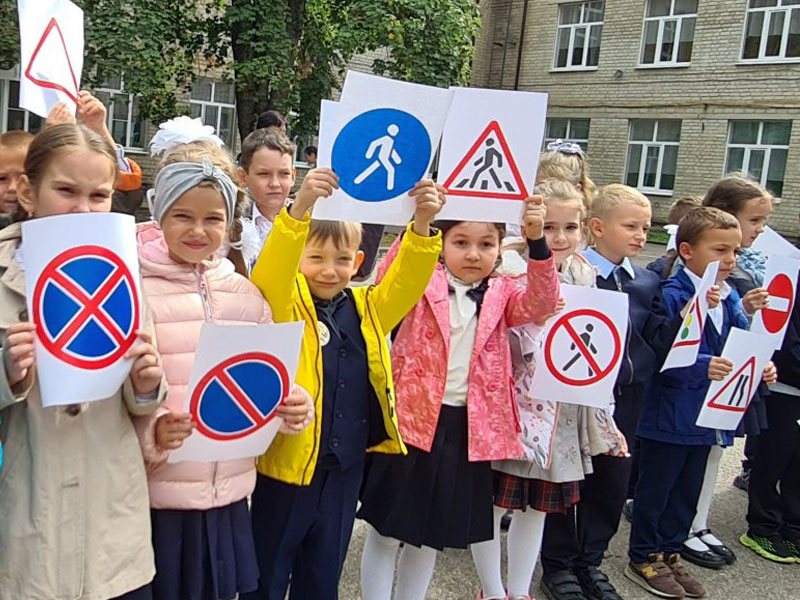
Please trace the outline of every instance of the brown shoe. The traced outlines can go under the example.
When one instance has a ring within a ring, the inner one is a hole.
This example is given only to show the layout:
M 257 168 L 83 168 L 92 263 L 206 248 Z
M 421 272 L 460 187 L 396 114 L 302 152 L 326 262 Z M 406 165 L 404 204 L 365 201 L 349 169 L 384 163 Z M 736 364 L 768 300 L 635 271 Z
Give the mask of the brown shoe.
M 675 579 L 684 590 L 686 596 L 693 598 L 700 598 L 704 596 L 706 592 L 702 584 L 691 575 L 681 562 L 679 553 L 675 553 L 670 555 L 667 561 L 667 565 L 671 571 Z
M 685 597 L 685 590 L 676 580 L 671 569 L 664 562 L 664 557 L 662 553 L 649 555 L 647 562 L 638 564 L 630 562 L 625 571 L 625 576 L 638 585 L 654 595 L 664 598 L 681 599 Z

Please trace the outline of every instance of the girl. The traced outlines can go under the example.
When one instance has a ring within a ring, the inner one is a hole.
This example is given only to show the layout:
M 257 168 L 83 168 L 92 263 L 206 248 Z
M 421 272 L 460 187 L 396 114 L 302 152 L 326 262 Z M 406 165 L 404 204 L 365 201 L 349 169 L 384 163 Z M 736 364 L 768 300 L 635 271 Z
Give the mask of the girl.
M 518 436 L 519 423 L 511 385 L 511 361 L 507 328 L 543 319 L 555 310 L 558 297 L 558 281 L 552 256 L 543 235 L 544 208 L 540 196 L 527 199 L 523 221 L 531 258 L 528 262 L 527 279 L 492 275 L 499 263 L 504 226 L 486 223 L 450 221 L 438 224 L 444 235 L 442 257 L 424 295 L 401 325 L 392 352 L 400 431 L 409 451 L 408 456 L 375 456 L 364 485 L 360 516 L 372 525 L 366 541 L 361 568 L 362 597 L 366 600 L 388 600 L 391 596 L 395 559 L 400 542 L 406 542 L 400 559 L 397 600 L 423 600 L 432 576 L 437 549 L 466 546 L 492 538 L 491 460 L 520 457 L 524 452 Z M 393 251 L 380 269 L 385 274 L 394 255 Z
M 144 292 L 152 305 L 157 340 L 162 347 L 169 390 L 166 405 L 150 417 L 137 420 L 137 428 L 147 466 L 157 574 L 153 582 L 153 595 L 156 600 L 223 600 L 257 588 L 258 576 L 247 499 L 253 490 L 256 475 L 254 458 L 207 463 L 189 461 L 168 465 L 169 452 L 180 447 L 193 430 L 191 415 L 182 412 L 193 360 L 202 326 L 205 322 L 248 325 L 271 322 L 271 312 L 257 288 L 235 270 L 232 262 L 220 256 L 226 235 L 236 221 L 236 209 L 242 195 L 233 181 L 234 167 L 226 152 L 212 143 L 203 141 L 175 146 L 162 160 L 151 197 L 151 210 L 156 222 L 141 224 L 137 232 Z M 284 420 L 283 433 L 301 431 L 310 421 L 313 409 L 307 394 L 297 387 L 277 412 Z M 233 233 L 231 244 L 235 255 L 237 232 Z
M 597 192 L 597 188 L 589 175 L 589 168 L 583 151 L 579 145 L 561 140 L 557 140 L 547 145 L 546 152 L 541 155 L 537 175 L 537 183 L 550 178 L 560 179 L 571 184 L 582 194 L 585 208 L 590 209 Z
M 99 402 L 42 408 L 34 355 L 35 324 L 29 322 L 26 309 L 24 259 L 20 250 L 21 225 L 17 222 L 0 232 L 0 321 L 3 339 L 0 379 L 0 411 L 7 462 L 0 478 L 0 600 L 49 598 L 149 600 L 149 584 L 154 574 L 145 472 L 131 416 L 152 413 L 163 400 L 162 367 L 149 331 L 136 331 L 141 342 L 128 351 L 126 357 L 134 359 L 130 378 L 113 396 Z M 103 138 L 82 125 L 65 124 L 49 127 L 34 139 L 25 161 L 25 174 L 20 177 L 18 195 L 23 218 L 109 211 L 119 166 L 113 149 Z
M 516 395 L 522 431 L 520 436 L 525 452 L 524 459 L 493 462 L 494 514 L 494 536 L 492 540 L 470 546 L 482 586 L 478 599 L 530 600 L 529 590 L 541 543 L 546 513 L 565 512 L 579 500 L 579 482 L 591 469 L 591 454 L 604 453 L 625 456 L 626 444 L 606 410 L 536 400 L 531 384 L 535 367 L 534 354 L 540 343 L 540 326 L 531 324 L 512 329 L 510 335 Z M 545 236 L 554 258 L 561 282 L 573 285 L 595 286 L 595 270 L 579 253 L 582 226 L 586 212 L 582 195 L 569 183 L 555 179 L 546 179 L 536 187 L 535 194 L 543 196 L 547 212 L 544 225 Z M 508 532 L 508 581 L 505 589 L 502 582 L 500 524 L 502 516 L 509 509 L 515 512 Z

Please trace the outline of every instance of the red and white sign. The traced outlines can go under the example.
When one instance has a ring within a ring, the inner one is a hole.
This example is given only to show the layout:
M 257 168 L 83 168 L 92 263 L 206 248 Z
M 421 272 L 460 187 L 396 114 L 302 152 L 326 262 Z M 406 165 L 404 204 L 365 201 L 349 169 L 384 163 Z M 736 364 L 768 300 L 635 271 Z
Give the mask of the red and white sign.
M 628 296 L 622 293 L 580 286 L 561 285 L 561 295 L 566 305 L 560 314 L 550 319 L 544 328 L 541 347 L 537 356 L 532 388 L 537 399 L 607 408 L 613 396 L 613 387 L 622 363 L 628 324 Z
M 18 0 L 21 50 L 21 69 L 20 106 L 45 118 L 57 103 L 64 102 L 74 111 L 77 105 L 83 64 L 84 32 L 83 11 L 68 0 Z
M 750 331 L 767 335 L 771 340 L 774 349 L 778 349 L 782 344 L 794 304 L 797 292 L 796 288 L 800 262 L 791 258 L 776 254 L 769 257 L 767 262 L 764 280 L 764 285 L 769 293 L 768 307 L 756 312 L 752 320 Z

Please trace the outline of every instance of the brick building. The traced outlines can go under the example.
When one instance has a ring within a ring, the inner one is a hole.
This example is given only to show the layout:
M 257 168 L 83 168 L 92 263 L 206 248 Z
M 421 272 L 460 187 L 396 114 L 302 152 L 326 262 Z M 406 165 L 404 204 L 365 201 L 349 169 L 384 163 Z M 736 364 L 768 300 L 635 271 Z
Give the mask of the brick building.
M 800 235 L 800 0 L 482 0 L 483 28 L 477 44 L 473 70 L 473 86 L 548 92 L 549 96 L 547 138 L 569 138 L 586 147 L 594 179 L 600 184 L 624 182 L 639 188 L 652 199 L 657 222 L 664 219 L 672 199 L 688 194 L 701 194 L 727 171 L 746 171 L 766 185 L 780 199 L 770 223 L 786 234 Z

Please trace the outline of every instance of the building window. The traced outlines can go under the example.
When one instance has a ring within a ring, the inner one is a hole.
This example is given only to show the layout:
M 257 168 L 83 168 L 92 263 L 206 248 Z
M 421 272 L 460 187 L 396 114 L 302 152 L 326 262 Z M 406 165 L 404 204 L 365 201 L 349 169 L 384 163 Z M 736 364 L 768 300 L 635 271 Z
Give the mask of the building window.
M 578 144 L 586 153 L 588 146 L 590 119 L 551 118 L 547 120 L 544 144 L 546 149 L 548 144 L 559 139 Z
M 232 148 L 234 139 L 236 109 L 235 104 L 235 88 L 233 83 L 216 81 L 206 78 L 199 78 L 192 84 L 190 105 L 192 118 L 201 118 L 204 124 L 214 127 L 216 133 L 223 141 L 228 148 Z
M 626 184 L 646 193 L 659 194 L 671 194 L 674 188 L 681 128 L 681 120 L 634 119 L 630 121 L 630 128 L 626 176 Z
M 726 172 L 743 171 L 764 185 L 777 199 L 782 196 L 784 179 L 792 125 L 792 121 L 761 121 L 738 120 L 730 122 L 726 167 Z
M 596 68 L 598 63 L 603 24 L 604 10 L 604 1 L 592 1 L 566 4 L 560 5 L 554 68 L 568 70 L 591 69 Z
M 14 130 L 24 130 L 34 134 L 41 130 L 44 124 L 44 118 L 19 107 L 20 83 L 15 72 L 6 72 L 7 79 L 0 74 L 0 126 L 3 132 Z
M 139 97 L 124 91 L 124 82 L 122 76 L 115 76 L 106 80 L 94 90 L 94 94 L 107 108 L 107 126 L 115 141 L 126 149 L 144 149 L 143 131 L 144 123 L 140 115 Z
M 800 60 L 800 0 L 749 0 L 744 36 L 742 59 L 746 61 L 759 61 L 770 62 L 784 60 Z
M 698 0 L 648 0 L 646 6 L 641 61 L 641 65 L 666 66 L 681 66 L 690 64 L 697 13 Z

